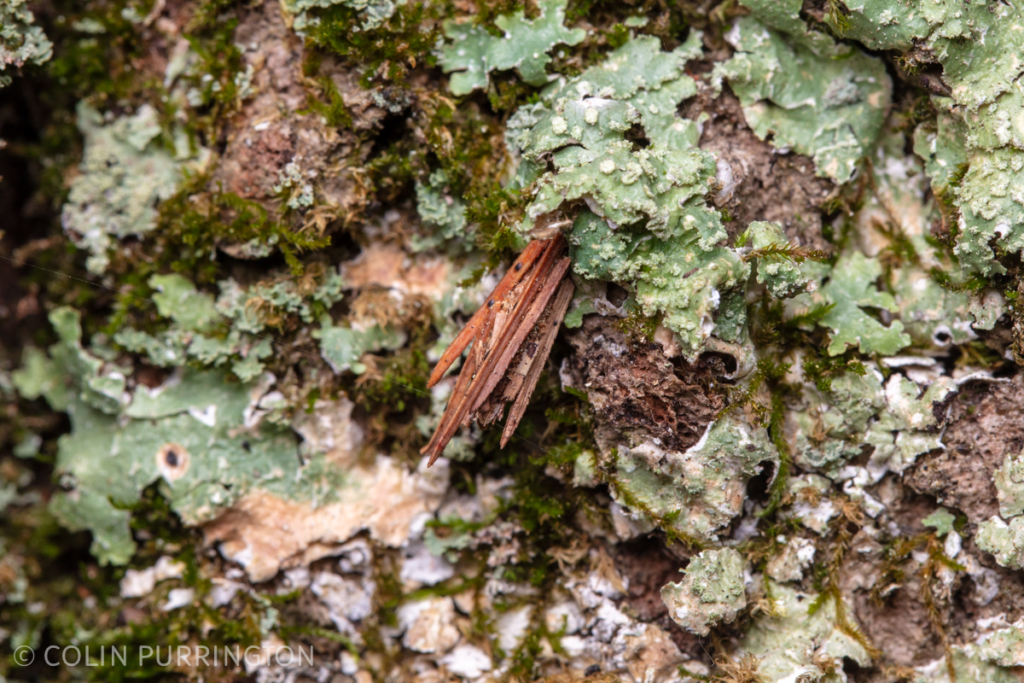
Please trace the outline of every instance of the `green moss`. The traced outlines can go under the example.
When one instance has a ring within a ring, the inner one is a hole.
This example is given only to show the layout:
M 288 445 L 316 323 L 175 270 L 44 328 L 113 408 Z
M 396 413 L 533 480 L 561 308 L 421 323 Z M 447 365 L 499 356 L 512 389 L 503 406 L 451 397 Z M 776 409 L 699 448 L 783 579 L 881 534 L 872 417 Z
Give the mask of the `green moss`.
M 614 324 L 615 328 L 624 333 L 630 342 L 636 344 L 653 343 L 655 333 L 661 322 L 661 316 L 657 315 L 651 316 L 645 315 L 640 308 L 634 306 L 629 310 L 629 314 L 625 317 L 617 320 Z
M 799 247 L 786 241 L 781 226 L 774 223 L 752 222 L 744 233 L 737 240 L 736 247 L 749 246 L 751 250 L 743 256 L 745 261 L 757 260 L 757 281 L 767 286 L 770 293 L 777 298 L 787 298 L 807 289 L 808 281 L 797 266 L 808 258 L 824 260 L 828 255 Z
M 509 255 L 522 243 L 522 239 L 511 227 L 520 221 L 530 200 L 529 188 L 504 188 L 496 181 L 488 185 L 470 189 L 466 197 L 466 213 L 467 219 L 479 225 L 479 237 L 478 242 L 487 252 L 495 257 L 488 265 L 492 267 L 496 264 L 498 256 Z
M 245 199 L 233 193 L 218 191 L 205 195 L 202 202 L 194 202 L 190 199 L 204 183 L 204 178 L 196 176 L 160 207 L 159 231 L 161 240 L 165 242 L 165 257 L 171 270 L 194 275 L 197 282 L 208 283 L 218 274 L 218 265 L 211 261 L 220 243 L 251 244 L 253 249 L 279 250 L 295 275 L 301 275 L 305 267 L 299 256 L 304 252 L 321 249 L 330 245 L 330 236 L 322 237 L 296 230 L 272 216 L 260 203 Z M 154 266 L 159 269 L 159 261 Z
M 309 111 L 321 115 L 329 128 L 351 129 L 353 125 L 352 116 L 347 107 L 342 96 L 333 80 L 328 76 L 320 76 L 315 79 L 318 92 L 326 101 L 316 96 L 311 92 L 307 93 Z
M 241 71 L 242 61 L 242 51 L 233 41 L 238 24 L 238 20 L 227 15 L 219 15 L 216 19 L 195 28 L 189 36 L 189 44 L 199 60 L 186 70 L 186 79 L 195 92 L 189 94 L 190 104 L 194 107 L 232 107 L 240 97 L 240 89 L 236 75 Z
M 52 37 L 58 46 L 53 58 L 47 63 L 46 71 L 59 87 L 56 91 L 48 89 L 41 94 L 62 108 L 73 109 L 74 103 L 88 97 L 96 106 L 128 101 L 132 102 L 147 101 L 143 94 L 151 87 L 158 86 L 157 82 L 139 74 L 132 66 L 134 61 L 140 58 L 144 47 L 142 38 L 135 25 L 122 14 L 129 5 L 125 0 L 107 3 L 59 3 L 55 9 L 64 17 L 63 23 L 56 24 Z M 87 33 L 78 29 L 84 21 L 90 23 L 99 33 Z
M 821 392 L 829 392 L 832 388 L 832 379 L 849 372 L 862 377 L 868 373 L 865 365 L 854 357 L 851 352 L 838 356 L 832 356 L 810 351 L 803 361 L 802 367 L 804 380 L 813 383 Z
M 405 412 L 409 402 L 418 401 L 427 393 L 426 381 L 430 373 L 430 366 L 423 352 L 415 347 L 400 351 L 383 361 L 382 366 L 375 369 L 379 376 L 363 383 L 357 390 L 358 397 L 368 411 L 378 410 L 383 406 L 387 406 L 387 415 Z
M 388 19 L 375 26 L 364 26 L 364 15 L 352 5 L 335 3 L 323 8 L 311 9 L 307 14 L 316 20 L 309 22 L 304 30 L 315 44 L 335 53 L 349 62 L 364 67 L 363 86 L 368 88 L 378 74 L 391 81 L 403 83 L 411 66 L 423 62 L 432 67 L 437 61 L 432 52 L 440 31 L 435 19 L 443 14 L 443 8 L 432 3 L 413 1 L 398 7 Z M 386 65 L 386 70 L 380 73 L 381 65 Z

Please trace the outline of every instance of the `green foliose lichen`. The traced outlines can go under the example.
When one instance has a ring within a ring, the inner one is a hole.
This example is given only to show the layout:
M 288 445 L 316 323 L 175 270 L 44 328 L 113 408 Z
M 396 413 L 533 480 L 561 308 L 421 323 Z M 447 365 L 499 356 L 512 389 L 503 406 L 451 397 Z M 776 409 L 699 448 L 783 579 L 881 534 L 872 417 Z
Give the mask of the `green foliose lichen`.
M 698 635 L 706 636 L 710 631 L 710 627 L 722 623 L 731 623 L 746 606 L 747 601 L 744 583 L 744 559 L 740 553 L 730 547 L 719 550 L 705 550 L 691 560 L 685 571 L 685 578 L 680 583 L 668 583 L 661 589 L 661 595 L 673 620 L 681 626 Z
M 954 524 L 956 520 L 956 516 L 944 507 L 940 507 L 926 517 L 922 519 L 922 525 L 935 529 L 936 535 L 941 538 L 947 535 L 954 530 Z
M 693 215 L 703 202 L 691 202 L 707 193 L 715 171 L 714 156 L 696 148 L 696 124 L 675 115 L 676 105 L 696 92 L 694 80 L 682 72 L 686 62 L 699 54 L 700 33 L 696 33 L 671 53 L 661 52 L 659 41 L 650 37 L 635 38 L 610 54 L 606 61 L 569 80 L 550 85 L 542 95 L 542 103 L 522 107 L 508 123 L 507 143 L 526 160 L 538 164 L 549 158 L 555 170 L 539 177 L 535 199 L 526 209 L 527 218 L 518 230 L 527 232 L 538 217 L 557 210 L 563 202 L 586 199 L 592 211 L 619 226 L 645 222 L 648 230 L 666 239 L 680 229 L 700 232 L 701 246 L 707 249 L 725 237 L 717 215 Z M 637 125 L 650 143 L 641 147 L 626 136 Z
M 268 377 L 256 383 L 240 383 L 219 370 L 179 370 L 155 390 L 141 386 L 125 391 L 125 376 L 131 368 L 119 368 L 82 348 L 78 314 L 67 308 L 54 311 L 50 318 L 62 340 L 50 348 L 50 359 L 38 358 L 15 379 L 26 398 L 42 393 L 55 409 L 68 411 L 73 431 L 60 438 L 56 466 L 65 490 L 54 495 L 49 508 L 66 527 L 92 531 L 94 553 L 102 563 L 125 564 L 136 548 L 129 527 L 130 510 L 146 487 L 157 481 L 172 509 L 190 526 L 209 521 L 243 495 L 258 489 L 289 500 L 328 500 L 343 482 L 339 472 L 324 467 L 322 458 L 313 457 L 304 462 L 298 455 L 298 438 L 286 424 L 265 418 L 278 407 L 269 393 Z
M 984 634 L 979 638 L 974 648 L 979 659 L 1002 667 L 1019 667 L 1024 660 L 1024 621 L 1018 620 L 1017 622 Z
M 778 469 L 779 457 L 765 430 L 747 425 L 741 418 L 731 412 L 709 427 L 706 435 L 685 453 L 665 450 L 652 440 L 633 447 L 620 445 L 614 464 L 612 494 L 623 504 L 639 515 L 649 518 L 667 531 L 686 538 L 715 539 L 719 531 L 741 512 L 745 488 L 749 479 L 770 467 L 769 475 Z
M 786 427 L 794 447 L 795 460 L 800 466 L 827 470 L 860 452 L 857 442 L 867 430 L 869 422 L 885 405 L 881 379 L 876 372 L 869 371 L 865 373 L 846 371 L 831 380 L 827 391 L 822 392 L 817 386 L 805 385 L 799 402 L 794 402 L 786 416 Z
M 195 285 L 181 275 L 174 274 L 170 275 L 157 275 L 150 278 L 149 284 L 156 292 L 152 297 L 160 315 L 173 320 L 175 324 L 188 331 L 199 332 L 208 331 L 215 327 L 220 318 L 212 296 L 196 290 Z
M 342 281 L 336 270 L 330 270 L 320 281 L 304 288 L 292 279 L 257 283 L 244 290 L 231 278 L 219 283 L 220 297 L 198 291 L 192 282 L 177 274 L 151 276 L 148 285 L 157 291 L 153 296 L 159 315 L 171 321 L 171 325 L 161 332 L 151 333 L 132 328 L 120 329 L 114 336 L 114 341 L 129 351 L 146 354 L 152 363 L 160 367 L 177 367 L 191 359 L 207 366 L 222 366 L 229 362 L 235 375 L 243 381 L 251 381 L 264 371 L 263 361 L 272 354 L 271 340 L 260 334 L 268 327 L 281 325 L 292 315 L 307 323 L 313 322 L 317 312 L 323 312 L 342 298 Z
M 391 325 L 382 326 L 374 323 L 353 322 L 348 326 L 334 325 L 328 315 L 321 322 L 321 328 L 313 332 L 314 337 L 320 339 L 321 355 L 336 373 L 351 371 L 355 374 L 363 374 L 367 367 L 359 360 L 364 354 L 385 349 L 393 350 L 402 347 L 409 338 L 404 331 Z
M 915 383 L 899 374 L 893 373 L 885 385 L 886 409 L 879 414 L 878 419 L 871 427 L 864 440 L 874 447 L 870 462 L 873 468 L 901 473 L 914 462 L 919 455 L 943 447 L 937 428 L 938 422 L 935 413 L 935 406 L 943 404 L 950 395 L 956 393 L 958 387 L 954 381 L 946 377 L 940 377 L 923 390 Z
M 841 674 L 843 658 L 849 658 L 861 666 L 868 666 L 873 659 L 858 637 L 849 606 L 845 604 L 837 605 L 833 599 L 822 600 L 820 596 L 766 579 L 772 608 L 757 616 L 741 641 L 737 655 L 750 654 L 757 659 L 757 673 L 766 681 L 777 683 L 800 680 L 812 683 L 838 683 L 846 678 Z
M 716 177 L 714 156 L 696 147 L 697 129 L 695 122 L 678 117 L 675 111 L 679 103 L 696 92 L 694 80 L 682 72 L 686 61 L 700 54 L 700 34 L 696 31 L 673 52 L 662 52 L 659 41 L 650 37 L 634 38 L 610 54 L 606 60 L 572 79 L 553 84 L 544 91 L 541 102 L 521 108 L 508 123 L 507 143 L 522 160 L 520 167 L 538 168 L 549 159 L 555 169 L 536 176 L 536 192 L 518 229 L 521 234 L 529 233 L 544 217 L 553 216 L 567 203 L 586 203 L 587 209 L 578 213 L 569 236 L 576 273 L 584 278 L 618 282 L 630 288 L 644 316 L 662 315 L 665 326 L 679 335 L 686 357 L 695 357 L 715 327 L 715 315 L 723 301 L 745 284 L 750 268 L 733 250 L 718 245 L 726 236 L 719 214 L 703 202 Z M 727 310 L 734 319 L 722 325 L 734 330 L 743 327 L 743 308 Z M 650 143 L 645 146 L 634 143 L 633 135 L 642 135 Z
M 900 473 L 912 464 L 918 456 L 942 446 L 934 406 L 942 403 L 959 388 L 950 378 L 940 377 L 924 389 L 900 374 L 894 374 L 883 384 L 881 375 L 876 368 L 869 366 L 862 372 L 847 371 L 832 379 L 827 392 L 808 384 L 804 386 L 800 401 L 793 403 L 786 417 L 787 430 L 795 446 L 795 461 L 802 466 L 832 473 L 849 459 L 859 454 L 864 445 L 871 445 L 871 456 L 866 466 L 871 478 L 876 482 L 888 471 Z
M 662 239 L 645 234 L 640 230 L 612 229 L 607 221 L 585 210 L 576 219 L 569 237 L 576 273 L 588 278 L 631 284 L 642 313 L 647 316 L 663 315 L 664 325 L 679 335 L 686 356 L 695 358 L 716 326 L 716 318 L 723 296 L 745 284 L 751 268 L 732 250 L 724 247 L 705 249 L 699 245 L 700 237 L 696 231 L 681 230 L 677 237 Z M 742 326 L 745 311 L 723 310 L 737 319 L 728 321 Z M 711 221 L 717 220 L 709 210 L 702 208 L 693 212 Z
M 990 519 L 979 524 L 975 537 L 975 541 L 980 549 L 993 555 L 997 563 L 1002 566 L 1014 569 L 1024 569 L 1024 516 L 1014 516 L 1007 522 L 995 515 Z
M 62 216 L 64 229 L 80 247 L 90 251 L 87 267 L 94 273 L 103 273 L 109 262 L 108 251 L 117 239 L 133 235 L 140 236 L 152 230 L 157 224 L 157 204 L 175 194 L 187 161 L 195 156 L 183 131 L 177 131 L 172 141 L 165 138 L 155 109 L 148 105 L 141 106 L 135 114 L 107 121 L 100 113 L 83 101 L 78 104 L 78 125 L 86 141 L 79 175 L 73 180 Z
M 399 7 L 406 4 L 407 0 L 283 0 L 282 7 L 291 15 L 293 28 L 300 33 L 309 28 L 319 26 L 319 20 L 312 11 L 319 9 L 325 9 L 335 6 L 343 6 L 358 12 L 361 22 L 359 26 L 360 30 L 371 30 L 378 29 L 387 23 Z
M 830 271 L 826 270 L 827 281 L 817 292 L 796 296 L 794 306 L 803 305 L 808 308 L 824 305 L 832 307 L 819 319 L 818 324 L 830 330 L 830 342 L 826 350 L 833 356 L 844 353 L 848 347 L 858 347 L 862 353 L 891 355 L 911 344 L 911 339 L 905 332 L 901 321 L 893 320 L 887 327 L 867 313 L 867 308 L 893 312 L 898 310 L 895 299 L 890 293 L 878 290 L 875 283 L 882 273 L 882 267 L 878 260 L 869 258 L 859 251 L 840 258 Z
M 866 253 L 875 254 L 883 266 L 882 281 L 893 294 L 897 316 L 915 346 L 937 350 L 976 339 L 976 329 L 989 329 L 1000 314 L 997 292 L 983 293 L 967 286 L 954 259 L 931 238 L 932 225 L 942 222 L 942 213 L 937 201 L 943 191 L 933 180 L 929 197 L 926 170 L 930 162 L 905 152 L 906 136 L 888 130 L 880 139 L 869 171 L 874 190 L 866 199 L 856 218 L 856 238 Z
M 922 122 L 915 137 L 915 151 L 928 161 L 927 169 L 935 186 L 958 209 L 956 253 L 965 269 L 986 276 L 1005 272 L 989 245 L 994 241 L 1004 251 L 1019 252 L 1024 246 L 1024 197 L 1016 188 L 1022 184 L 1024 167 L 1024 97 L 1018 84 L 1024 65 L 1017 57 L 1024 48 L 1021 13 L 1008 5 L 990 6 L 985 3 L 920 0 L 894 4 L 868 0 L 849 4 L 849 15 L 844 19 L 843 36 L 861 42 L 872 49 L 926 52 L 921 62 L 935 61 L 942 65 L 942 79 L 949 95 L 932 97 L 939 112 L 936 123 Z
M 742 3 L 751 9 L 753 15 L 739 18 L 727 38 L 737 51 L 733 58 L 715 66 L 715 79 L 725 79 L 739 98 L 748 124 L 761 139 L 771 136 L 774 146 L 793 149 L 812 158 L 819 174 L 843 183 L 852 177 L 861 158 L 870 152 L 881 129 L 891 97 L 891 83 L 882 60 L 867 55 L 857 48 L 834 40 L 824 33 L 808 28 L 800 16 L 801 0 L 774 1 L 748 0 Z
M 951 647 L 948 655 L 929 664 L 915 668 L 913 677 L 906 679 L 916 683 L 955 683 L 959 681 L 972 681 L 972 683 L 1016 683 L 1019 677 L 1010 669 L 991 662 L 999 657 L 983 646 L 969 645 Z
M 473 250 L 476 234 L 475 226 L 467 223 L 465 201 L 452 193 L 448 187 L 449 181 L 446 173 L 440 169 L 430 174 L 427 182 L 416 181 L 417 210 L 425 225 L 434 231 L 430 235 L 413 235 L 411 246 L 415 252 L 450 244 L 463 251 Z
M 538 0 L 539 17 L 525 20 L 522 9 L 510 15 L 500 15 L 493 21 L 504 35 L 494 36 L 483 27 L 446 20 L 443 29 L 447 42 L 440 49 L 440 64 L 446 73 L 454 72 L 449 81 L 452 94 L 465 95 L 476 89 L 487 89 L 490 71 L 516 69 L 523 81 L 534 86 L 544 85 L 549 80 L 545 69 L 551 58 L 548 54 L 557 44 L 576 45 L 586 37 L 584 29 L 567 29 L 563 25 L 567 0 Z
M 35 25 L 35 18 L 24 0 L 3 0 L 0 4 L 0 88 L 11 83 L 11 75 L 7 72 L 10 67 L 19 68 L 28 63 L 39 65 L 50 59 L 53 53 L 53 46 L 40 27 Z
M 1014 516 L 1024 514 L 1024 453 L 1012 457 L 1009 453 L 1004 456 L 1003 465 L 994 471 L 993 478 L 999 502 L 1000 514 L 1003 518 L 1008 519 Z
M 110 349 L 99 347 L 83 348 L 79 312 L 66 306 L 52 311 L 49 318 L 60 340 L 49 348 L 49 359 L 39 350 L 29 351 L 27 366 L 13 373 L 13 380 L 21 395 L 31 398 L 45 397 L 55 410 L 63 410 L 76 401 L 107 414 L 115 414 L 129 401 L 126 392 L 128 368 L 109 362 Z
M 305 283 L 290 279 L 279 279 L 256 283 L 244 288 L 231 278 L 219 283 L 220 293 L 216 303 L 218 311 L 231 320 L 231 324 L 241 332 L 259 333 L 270 327 L 278 327 L 287 316 L 295 316 L 304 323 L 314 322 L 321 313 L 343 299 L 343 280 L 336 268 L 325 269 L 319 279 Z

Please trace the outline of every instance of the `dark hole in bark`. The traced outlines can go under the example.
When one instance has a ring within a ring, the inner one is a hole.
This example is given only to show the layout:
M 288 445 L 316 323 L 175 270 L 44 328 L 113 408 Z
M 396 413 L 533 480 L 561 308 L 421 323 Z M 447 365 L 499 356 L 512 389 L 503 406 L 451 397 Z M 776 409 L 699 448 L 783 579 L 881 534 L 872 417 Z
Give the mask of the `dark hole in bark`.
M 760 472 L 751 478 L 747 484 L 746 492 L 749 499 L 759 502 L 764 502 L 768 500 L 769 495 L 770 485 L 774 477 L 775 471 L 775 463 L 771 461 L 763 461 L 759 464 Z
M 849 657 L 843 657 L 842 662 L 842 670 L 849 676 L 850 680 L 855 682 L 868 680 L 867 674 L 868 674 L 870 670 L 858 664 L 856 661 Z
M 701 363 L 704 364 L 713 359 L 717 359 L 718 363 L 723 370 L 725 375 L 732 375 L 738 368 L 737 360 L 732 355 L 716 352 L 707 352 L 701 355 Z
M 613 306 L 621 306 L 628 297 L 629 296 L 629 292 L 617 284 L 609 283 L 607 287 L 606 298 Z

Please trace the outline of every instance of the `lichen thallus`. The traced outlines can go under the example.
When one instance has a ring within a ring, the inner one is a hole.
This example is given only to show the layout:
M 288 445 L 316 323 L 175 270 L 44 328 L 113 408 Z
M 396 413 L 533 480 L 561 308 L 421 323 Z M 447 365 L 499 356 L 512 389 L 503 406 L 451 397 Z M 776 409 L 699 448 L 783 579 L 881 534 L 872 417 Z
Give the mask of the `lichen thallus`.
M 502 448 L 507 444 L 523 416 L 572 297 L 575 286 L 566 275 L 571 260 L 565 256 L 566 242 L 559 232 L 554 237 L 530 242 L 478 311 L 471 318 L 442 355 L 428 382 L 428 387 L 434 386 L 466 348 L 472 344 L 445 411 L 431 440 L 420 452 L 430 455 L 428 466 L 435 462 L 460 425 L 468 426 L 474 419 L 483 427 L 499 420 L 507 404 L 512 403 L 500 442 Z

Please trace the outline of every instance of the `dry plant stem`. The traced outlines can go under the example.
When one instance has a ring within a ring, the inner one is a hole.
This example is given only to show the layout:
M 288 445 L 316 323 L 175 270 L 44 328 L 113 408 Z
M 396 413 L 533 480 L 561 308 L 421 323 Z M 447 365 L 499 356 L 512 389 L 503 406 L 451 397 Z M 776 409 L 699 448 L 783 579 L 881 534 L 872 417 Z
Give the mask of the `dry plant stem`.
M 564 279 L 550 307 L 538 327 L 541 331 L 541 340 L 517 396 L 507 419 L 500 444 L 503 449 L 515 431 L 524 414 L 541 373 L 574 292 L 574 286 L 571 280 Z
M 496 420 L 507 402 L 516 401 L 503 435 L 502 446 L 507 442 L 523 414 L 572 295 L 572 283 L 563 284 L 570 260 L 562 256 L 567 245 L 560 234 L 551 239 L 531 242 L 488 298 L 487 303 L 474 315 L 445 352 L 431 376 L 427 386 L 433 386 L 471 342 L 469 353 L 442 418 L 431 440 L 420 452 L 429 455 L 429 466 L 435 462 L 459 426 L 467 426 L 475 419 L 484 425 Z M 521 360 L 510 371 L 510 366 L 516 357 Z
M 485 321 L 495 301 L 502 300 L 508 293 L 528 272 L 544 249 L 545 243 L 540 241 L 533 241 L 524 250 L 489 297 L 487 305 L 480 307 L 442 355 L 427 383 L 428 388 L 434 386 L 455 361 L 470 344 Z

